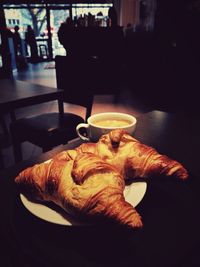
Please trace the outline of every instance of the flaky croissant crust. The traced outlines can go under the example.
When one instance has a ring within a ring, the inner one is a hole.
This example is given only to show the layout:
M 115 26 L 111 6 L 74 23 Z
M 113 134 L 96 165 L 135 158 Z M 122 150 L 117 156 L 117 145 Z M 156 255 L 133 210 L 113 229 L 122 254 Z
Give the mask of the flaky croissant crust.
M 64 151 L 58 154 L 50 160 L 41 164 L 37 164 L 22 171 L 15 179 L 16 183 L 20 186 L 20 190 L 30 198 L 45 201 L 52 201 L 69 213 L 77 216 L 82 215 L 97 217 L 108 218 L 120 224 L 133 228 L 142 226 L 141 217 L 137 212 L 125 199 L 123 194 L 125 183 L 125 179 L 129 178 L 158 176 L 163 174 L 167 176 L 172 175 L 184 180 L 188 177 L 187 170 L 178 162 L 158 153 L 154 148 L 143 144 L 122 130 L 112 130 L 109 134 L 103 135 L 97 143 L 85 143 L 73 150 Z
M 97 143 L 86 143 L 81 145 L 76 149 L 77 153 L 85 152 L 89 151 L 99 156 L 104 160 L 117 168 L 120 173 L 126 178 L 143 177 L 147 178 L 153 176 L 158 176 L 163 175 L 170 176 L 172 175 L 183 180 L 188 178 L 188 173 L 186 169 L 178 161 L 171 159 L 165 155 L 159 154 L 155 149 L 140 142 L 124 131 L 120 129 L 116 129 L 105 135 L 103 135 Z
M 96 218 L 106 218 L 123 225 L 133 228 L 142 226 L 141 217 L 133 207 L 127 202 L 125 200 L 123 193 L 125 185 L 123 177 L 120 174 L 113 166 L 105 162 L 97 156 L 91 153 L 83 153 L 77 154 L 72 151 L 64 151 L 49 161 L 35 165 L 22 171 L 15 179 L 16 183 L 20 186 L 20 190 L 32 199 L 36 199 L 42 201 L 52 201 L 63 208 L 67 212 L 76 216 L 86 216 Z

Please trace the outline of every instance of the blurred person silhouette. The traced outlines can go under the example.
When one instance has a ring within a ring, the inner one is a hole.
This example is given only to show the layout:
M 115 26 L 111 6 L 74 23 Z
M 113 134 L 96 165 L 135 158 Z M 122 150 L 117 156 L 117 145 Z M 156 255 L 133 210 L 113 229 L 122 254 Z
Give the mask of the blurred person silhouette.
M 62 44 L 65 49 L 67 53 L 67 54 L 71 54 L 73 49 L 73 40 L 74 34 L 73 32 L 74 24 L 71 18 L 69 17 L 67 17 L 65 21 L 66 22 L 61 23 L 61 24 L 58 30 L 58 34 L 57 32 L 59 42 Z
M 1 55 L 3 55 L 2 58 L 3 69 L 2 72 L 4 73 L 0 75 L 5 78 L 9 78 L 13 77 L 12 66 L 11 53 L 10 51 L 9 40 L 11 37 L 13 42 L 13 33 L 10 29 L 5 26 L 1 25 L 0 30 L 1 39 L 0 50 Z
M 30 48 L 31 55 L 31 61 L 34 63 L 38 61 L 38 51 L 37 44 L 34 31 L 30 25 L 27 26 L 27 31 L 25 33 L 25 40 L 28 46 L 29 44 Z
M 13 39 L 15 52 L 16 62 L 18 59 L 18 55 L 19 57 L 22 53 L 22 42 L 21 37 L 19 31 L 19 26 L 16 25 L 14 28 Z
M 24 51 L 23 48 L 23 40 L 22 40 L 20 35 L 19 30 L 20 29 L 18 25 L 17 24 L 14 28 L 13 39 L 13 41 L 15 53 L 16 64 L 18 69 L 23 69 L 27 67 L 27 62 L 23 52 Z
M 114 7 L 110 7 L 108 11 L 108 16 L 110 20 L 111 24 L 110 26 L 112 27 L 116 27 L 118 25 L 117 20 L 118 20 L 117 17 L 117 13 Z
M 132 36 L 133 31 L 133 27 L 132 27 L 131 23 L 127 23 L 127 25 L 125 29 L 125 33 L 124 31 L 125 35 L 126 38 L 127 36 L 127 38 Z

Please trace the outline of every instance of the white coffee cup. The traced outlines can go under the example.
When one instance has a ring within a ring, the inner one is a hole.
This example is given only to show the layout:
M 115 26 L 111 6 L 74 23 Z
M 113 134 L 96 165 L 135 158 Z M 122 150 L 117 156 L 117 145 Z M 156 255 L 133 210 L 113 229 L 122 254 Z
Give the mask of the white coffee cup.
M 137 120 L 134 116 L 124 113 L 111 112 L 107 112 L 105 113 L 101 113 L 95 114 L 89 117 L 87 121 L 87 123 L 81 123 L 77 125 L 76 130 L 77 133 L 80 138 L 85 141 L 90 141 L 94 142 L 98 141 L 101 136 L 108 133 L 109 132 L 114 129 L 122 129 L 126 131 L 128 133 L 132 135 L 133 134 L 136 127 Z M 80 129 L 82 129 L 83 128 L 87 129 L 86 130 L 87 136 L 85 136 L 80 133 Z

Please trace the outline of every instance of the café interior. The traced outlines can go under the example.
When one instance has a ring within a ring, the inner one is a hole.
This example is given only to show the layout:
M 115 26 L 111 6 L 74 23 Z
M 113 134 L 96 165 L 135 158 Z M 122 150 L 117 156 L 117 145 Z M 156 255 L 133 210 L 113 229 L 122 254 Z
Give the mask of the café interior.
M 199 216 L 196 212 L 199 195 L 199 182 L 200 166 L 198 161 L 200 145 L 200 112 L 199 95 L 200 81 L 199 77 L 200 61 L 200 0 L 192 0 L 47 0 L 11 1 L 2 0 L 0 4 L 0 179 L 1 186 L 0 200 L 1 204 L 6 193 L 2 186 L 13 192 L 12 199 L 13 207 L 3 212 L 5 219 L 0 226 L 0 230 L 14 227 L 13 232 L 5 230 L 5 256 L 11 247 L 8 238 L 15 238 L 11 251 L 13 258 L 9 259 L 5 257 L 5 267 L 58 266 L 145 266 L 199 266 L 200 262 L 197 249 L 200 245 Z M 13 184 L 15 176 L 25 168 L 52 158 L 60 152 L 82 144 L 76 130 L 77 124 L 88 123 L 87 119 L 92 115 L 106 112 L 125 113 L 137 118 L 137 123 L 133 136 L 141 142 L 182 163 L 186 168 L 192 178 L 183 185 L 176 181 L 169 181 L 163 178 L 163 184 L 158 180 L 149 183 L 143 200 L 137 208 L 144 219 L 144 232 L 123 233 L 117 228 L 118 237 L 112 228 L 100 230 L 85 228 L 86 232 L 77 227 L 65 232 L 64 228 L 57 228 L 45 222 L 51 220 L 44 218 L 40 214 L 29 218 L 16 199 L 16 190 Z M 26 229 L 26 223 L 35 229 L 36 236 Z M 16 210 L 24 219 L 23 223 L 15 214 Z M 12 214 L 13 221 L 6 222 L 8 215 Z M 132 245 L 136 250 L 132 251 L 124 243 Z M 65 241 L 65 237 L 71 242 L 72 248 Z M 66 265 L 65 252 L 70 263 Z M 183 217 L 186 212 L 190 213 L 187 218 Z M 32 242 L 27 242 L 27 234 Z M 161 202 L 155 201 L 158 196 Z M 88 245 L 83 244 L 88 239 Z
M 198 4 L 193 4 L 186 1 L 180 4 L 178 0 L 173 2 L 152 0 L 112 1 L 73 1 L 31 1 L 26 4 L 21 1 L 3 1 L 0 7 L 1 17 L 0 79 L 15 79 L 51 87 L 58 88 L 57 73 L 55 67 L 55 57 L 66 57 L 74 59 L 79 67 L 72 74 L 72 68 L 65 85 L 82 91 L 86 87 L 94 95 L 92 113 L 107 111 L 120 111 L 130 113 L 136 116 L 150 110 L 159 110 L 171 112 L 180 112 L 190 116 L 195 116 L 199 113 L 198 96 L 199 80 L 198 76 L 199 62 L 199 39 L 198 33 L 199 13 Z M 0 141 L 2 167 L 8 167 L 14 163 L 12 140 L 9 130 L 11 120 L 9 114 L 1 110 L 1 143 Z M 44 103 L 37 106 L 30 106 L 15 110 L 17 118 L 29 116 L 38 113 L 41 105 L 41 113 L 58 108 L 51 103 Z M 28 24 L 32 27 L 35 35 L 36 43 L 36 56 L 32 55 L 31 47 L 26 41 L 26 32 Z M 29 142 L 24 142 L 23 147 L 25 158 L 40 154 L 41 149 Z M 19 28 L 20 47 L 16 47 L 13 35 L 15 31 L 15 26 Z M 72 20 L 72 28 L 70 32 L 59 26 Z M 84 117 L 84 112 L 77 108 L 77 112 Z M 72 108 L 65 103 L 65 108 Z

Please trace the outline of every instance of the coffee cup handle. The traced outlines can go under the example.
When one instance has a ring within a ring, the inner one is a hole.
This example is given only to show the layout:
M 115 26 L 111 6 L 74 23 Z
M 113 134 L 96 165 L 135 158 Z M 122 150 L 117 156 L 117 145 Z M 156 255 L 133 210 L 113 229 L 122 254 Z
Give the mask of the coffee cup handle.
M 79 130 L 82 128 L 86 128 L 85 129 L 89 128 L 89 124 L 83 123 L 81 123 L 77 125 L 76 130 L 77 134 L 81 139 L 85 141 L 89 141 L 89 138 L 85 136 L 82 135 Z

